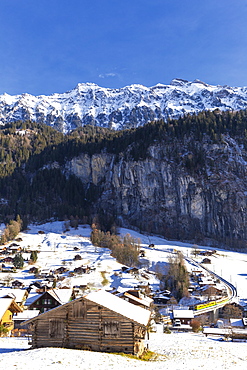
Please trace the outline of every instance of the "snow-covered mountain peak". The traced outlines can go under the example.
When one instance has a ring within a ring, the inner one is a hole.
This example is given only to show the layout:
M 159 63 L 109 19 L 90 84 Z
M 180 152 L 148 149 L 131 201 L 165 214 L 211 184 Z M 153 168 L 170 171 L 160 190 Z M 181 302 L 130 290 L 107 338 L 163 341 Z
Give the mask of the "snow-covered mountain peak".
M 114 89 L 101 87 L 94 83 L 78 83 L 74 89 L 63 93 L 55 93 L 49 96 L 42 95 L 38 96 L 33 96 L 27 93 L 14 96 L 6 94 L 0 95 L 0 120 L 2 124 L 19 120 L 32 120 L 50 125 L 62 131 L 67 132 L 79 126 L 90 124 L 117 129 L 127 128 L 140 126 L 150 121 L 159 119 L 176 118 L 187 113 L 218 109 L 223 110 L 238 110 L 247 108 L 247 87 L 212 86 L 197 79 L 191 82 L 180 78 L 174 78 L 169 85 L 159 84 L 149 87 L 138 84 L 134 84 L 120 88 Z
M 200 84 L 206 87 L 210 86 L 204 82 L 200 81 L 202 80 L 196 79 L 192 81 L 192 84 Z
M 174 78 L 170 83 L 171 86 L 183 86 L 189 83 L 189 81 L 187 80 L 182 79 L 178 78 Z

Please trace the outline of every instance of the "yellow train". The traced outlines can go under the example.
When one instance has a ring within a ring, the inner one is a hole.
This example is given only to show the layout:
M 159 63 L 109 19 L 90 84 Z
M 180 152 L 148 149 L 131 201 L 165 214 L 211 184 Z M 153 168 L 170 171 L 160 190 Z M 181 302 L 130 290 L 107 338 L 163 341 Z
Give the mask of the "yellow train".
M 201 304 L 199 304 L 195 306 L 194 305 L 194 310 L 197 311 L 212 307 L 219 305 L 221 305 L 225 303 L 225 304 L 229 302 L 229 298 L 223 298 L 225 299 L 216 300 Z

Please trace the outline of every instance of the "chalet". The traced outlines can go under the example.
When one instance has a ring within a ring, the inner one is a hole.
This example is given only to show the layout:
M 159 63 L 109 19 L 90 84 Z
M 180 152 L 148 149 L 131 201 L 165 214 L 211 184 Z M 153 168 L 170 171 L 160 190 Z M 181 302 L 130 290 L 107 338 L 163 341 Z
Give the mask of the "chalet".
M 62 274 L 68 271 L 68 269 L 62 266 L 58 268 L 54 271 L 54 274 Z
M 18 280 L 14 280 L 11 284 L 12 288 L 23 288 L 24 287 L 24 283 Z
M 44 288 L 44 284 L 42 282 L 38 281 L 33 281 L 35 282 L 31 283 L 29 287 L 30 287 L 30 291 L 32 288 L 36 289 L 36 291 L 42 292 L 47 290 L 48 287 L 45 286 Z
M 131 290 L 127 290 L 122 292 L 118 294 L 117 295 L 121 298 L 131 303 L 132 304 L 137 305 L 141 307 L 146 309 L 150 309 L 151 304 L 153 303 L 153 299 L 149 297 L 143 295 L 139 290 L 135 289 Z
M 225 289 L 224 287 L 219 285 L 217 288 L 217 286 L 209 285 L 204 285 L 199 289 L 199 293 L 202 295 L 210 297 L 213 299 L 217 299 L 219 297 L 223 296 L 225 293 Z
M 34 266 L 30 268 L 28 272 L 33 274 L 37 274 L 38 272 L 38 268 Z
M 72 289 L 51 289 L 49 290 L 39 294 L 30 294 L 27 300 L 26 301 L 26 306 L 31 310 L 37 310 L 41 312 L 42 313 L 61 305 L 69 301 L 72 295 Z
M 87 284 L 83 284 L 85 285 L 73 286 L 72 300 L 73 299 L 75 299 L 83 296 L 84 294 L 85 296 L 85 291 L 87 288 Z
M 87 273 L 89 271 L 87 267 L 83 266 L 78 266 L 80 267 L 76 267 L 74 270 L 74 273 L 80 274 Z
M 9 332 L 14 329 L 13 315 L 16 313 L 21 312 L 23 311 L 15 301 L 15 299 L 11 298 L 0 298 L 0 325 L 2 325 L 6 328 L 7 328 Z
M 39 273 L 39 276 L 42 278 L 50 277 L 52 275 L 52 271 L 49 269 L 41 269 Z
M 3 287 L 5 288 L 0 288 L 0 298 L 9 298 L 14 299 L 17 304 L 23 309 L 24 308 L 24 304 L 27 298 L 28 294 L 28 290 L 26 289 L 17 289 L 19 288 L 14 289 L 10 288 L 7 288 Z
M 208 258 L 204 258 L 201 263 L 204 264 L 211 264 L 211 260 Z
M 77 260 L 82 260 L 82 256 L 78 254 L 74 256 L 74 260 L 76 261 Z
M 14 261 L 13 257 L 7 256 L 9 257 L 5 257 L 5 258 L 1 260 L 1 262 L 6 263 L 13 263 L 13 259 Z
M 171 319 L 173 323 L 173 325 L 176 321 L 180 321 L 181 325 L 189 325 L 191 324 L 191 320 L 195 317 L 194 316 L 193 310 L 185 309 L 173 309 L 171 315 Z
M 160 306 L 167 305 L 167 304 L 171 297 L 170 296 L 160 295 L 162 294 L 155 296 L 154 295 L 153 300 L 155 305 Z
M 121 352 L 140 355 L 144 352 L 144 341 L 148 324 L 150 320 L 150 311 L 134 305 L 117 297 L 110 293 L 102 290 L 100 291 L 91 293 L 46 312 L 32 319 L 28 320 L 25 324 L 31 324 L 32 336 L 32 348 L 49 347 L 58 347 L 80 349 L 86 349 L 95 351 L 114 352 Z
M 9 251 L 13 254 L 17 253 L 22 251 L 22 249 L 18 244 L 14 243 L 12 243 L 8 248 Z

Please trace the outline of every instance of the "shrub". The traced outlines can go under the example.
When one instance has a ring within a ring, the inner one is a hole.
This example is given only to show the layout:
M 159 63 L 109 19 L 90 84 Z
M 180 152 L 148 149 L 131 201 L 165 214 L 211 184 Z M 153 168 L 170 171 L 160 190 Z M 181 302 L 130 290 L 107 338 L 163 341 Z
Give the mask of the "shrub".
M 1 336 L 5 336 L 8 334 L 8 330 L 5 326 L 4 328 L 4 325 L 0 325 L 0 336 L 3 337 Z
M 163 330 L 164 333 L 167 334 L 171 334 L 171 331 L 168 326 L 165 326 Z
M 197 319 L 192 319 L 191 323 L 192 331 L 197 333 L 198 332 L 201 330 L 201 322 Z

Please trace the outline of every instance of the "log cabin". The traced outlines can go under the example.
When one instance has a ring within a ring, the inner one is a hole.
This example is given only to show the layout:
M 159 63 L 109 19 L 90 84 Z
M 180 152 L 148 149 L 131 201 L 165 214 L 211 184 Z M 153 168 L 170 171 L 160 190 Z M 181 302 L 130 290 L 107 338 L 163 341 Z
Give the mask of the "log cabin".
M 140 356 L 145 349 L 144 341 L 150 319 L 151 311 L 132 304 L 114 295 L 103 290 L 100 290 L 74 300 L 46 312 L 23 323 L 24 324 L 30 324 L 32 339 L 31 343 L 33 348 L 48 347 L 58 347 L 80 349 L 86 349 L 94 351 L 115 352 L 120 352 L 132 354 Z

